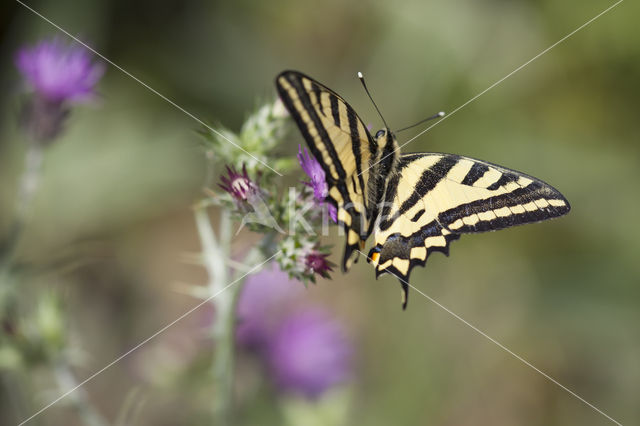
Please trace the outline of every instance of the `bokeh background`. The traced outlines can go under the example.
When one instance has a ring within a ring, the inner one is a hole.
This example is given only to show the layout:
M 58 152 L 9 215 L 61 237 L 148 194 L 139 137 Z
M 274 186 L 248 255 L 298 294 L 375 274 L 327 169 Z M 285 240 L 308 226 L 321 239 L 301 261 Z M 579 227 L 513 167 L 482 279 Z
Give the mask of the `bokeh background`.
M 451 258 L 435 254 L 424 269 L 413 271 L 413 284 L 625 425 L 640 423 L 640 224 L 640 157 L 638 107 L 640 88 L 640 42 L 637 31 L 638 4 L 626 1 L 410 144 L 405 151 L 453 152 L 487 160 L 543 178 L 563 192 L 574 208 L 567 217 L 541 224 L 463 238 L 453 244 Z M 497 0 L 317 2 L 282 0 L 259 2 L 57 0 L 26 3 L 204 121 L 237 130 L 254 106 L 275 96 L 273 81 L 279 71 L 289 68 L 303 70 L 343 95 L 375 129 L 381 124 L 354 74 L 361 70 L 389 124 L 397 129 L 441 110 L 453 110 L 609 6 L 613 1 L 501 1 Z M 205 282 L 204 270 L 184 262 L 183 254 L 200 250 L 190 203 L 202 195 L 206 163 L 195 131 L 199 124 L 110 65 L 99 87 L 100 103 L 75 110 L 63 137 L 47 152 L 41 186 L 18 255 L 23 263 L 44 269 L 21 283 L 29 298 L 55 291 L 65 308 L 69 348 L 78 378 L 87 377 L 197 303 L 176 284 Z M 344 397 L 347 424 L 382 425 L 603 425 L 611 422 L 414 291 L 406 313 L 400 309 L 398 285 L 392 276 L 375 280 L 369 265 L 361 261 L 347 276 L 338 272 L 306 290 L 306 296 L 330 310 L 345 326 L 355 348 L 354 377 Z M 137 405 L 136 424 L 210 424 L 206 415 L 214 388 L 197 372 L 212 353 L 206 330 L 212 312 L 199 310 L 84 386 L 87 396 L 111 422 L 134 400 Z M 9 225 L 26 143 L 17 125 L 21 85 L 12 57 L 17 47 L 60 32 L 20 5 L 9 1 L 0 6 L 0 231 Z M 5 383 L 0 404 L 0 424 L 14 424 L 59 395 L 48 366 L 34 366 L 23 383 Z M 282 403 L 258 368 L 252 379 L 255 392 L 239 400 L 237 425 L 278 425 L 283 423 Z M 81 424 L 76 412 L 63 400 L 35 419 L 33 425 Z M 32 398 L 31 406 L 15 407 L 11 397 L 13 387 L 23 387 Z M 287 149 L 294 155 L 301 138 L 294 134 Z M 418 127 L 401 135 L 402 142 L 420 131 Z

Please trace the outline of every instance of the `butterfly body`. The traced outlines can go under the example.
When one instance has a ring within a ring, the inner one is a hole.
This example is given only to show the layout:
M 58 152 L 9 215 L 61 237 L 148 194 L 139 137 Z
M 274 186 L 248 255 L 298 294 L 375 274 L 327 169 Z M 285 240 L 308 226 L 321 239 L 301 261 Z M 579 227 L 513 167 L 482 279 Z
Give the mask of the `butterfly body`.
M 381 129 L 372 137 L 351 106 L 334 92 L 311 78 L 296 71 L 284 71 L 275 79 L 279 95 L 300 129 L 312 153 L 324 169 L 329 190 L 327 200 L 337 208 L 338 223 L 345 229 L 346 241 L 342 267 L 345 272 L 359 256 L 366 240 L 373 234 L 373 246 L 366 257 L 376 270 L 376 277 L 386 272 L 397 277 L 401 283 L 403 307 L 406 307 L 410 273 L 413 267 L 424 264 L 431 253 L 438 251 L 448 255 L 450 242 L 459 238 L 461 234 L 497 230 L 516 225 L 540 221 L 564 215 L 570 210 L 569 204 L 559 191 L 540 180 L 520 172 L 479 160 L 452 154 L 432 153 L 401 154 L 399 143 L 389 128 Z
M 369 166 L 371 172 L 371 176 L 368 182 L 368 205 L 371 206 L 372 211 L 370 216 L 374 219 L 378 217 L 379 212 L 385 194 L 386 186 L 388 179 L 397 169 L 400 153 L 399 145 L 397 141 L 390 131 L 382 129 L 376 133 L 375 139 L 377 150 L 370 160 Z M 371 219 L 369 235 L 375 226 L 375 221 Z

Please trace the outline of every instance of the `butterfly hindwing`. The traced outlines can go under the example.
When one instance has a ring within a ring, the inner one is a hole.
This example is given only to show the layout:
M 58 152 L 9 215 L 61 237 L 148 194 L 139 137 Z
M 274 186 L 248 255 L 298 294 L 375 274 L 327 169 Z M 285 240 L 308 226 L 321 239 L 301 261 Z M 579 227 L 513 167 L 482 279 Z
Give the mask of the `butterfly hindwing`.
M 433 252 L 438 251 L 448 254 L 450 242 L 459 238 L 460 234 L 497 230 L 512 226 L 549 219 L 566 214 L 570 208 L 569 203 L 557 190 L 540 180 L 516 171 L 478 160 L 450 154 L 408 154 L 401 156 L 397 172 L 389 179 L 385 194 L 384 205 L 374 231 L 374 247 L 370 253 L 376 267 L 376 275 L 388 272 L 407 282 L 412 268 L 417 265 L 424 265 L 428 256 Z
M 328 187 L 328 199 L 337 209 L 338 222 L 343 226 L 347 238 L 343 263 L 343 270 L 347 270 L 355 259 L 359 256 L 358 251 L 370 233 L 371 210 L 367 204 L 367 185 L 369 178 L 369 164 L 376 151 L 376 144 L 364 125 L 350 105 L 334 92 L 308 76 L 295 71 L 284 71 L 276 79 L 276 86 L 281 99 L 295 120 L 313 155 L 319 162 L 324 170 Z

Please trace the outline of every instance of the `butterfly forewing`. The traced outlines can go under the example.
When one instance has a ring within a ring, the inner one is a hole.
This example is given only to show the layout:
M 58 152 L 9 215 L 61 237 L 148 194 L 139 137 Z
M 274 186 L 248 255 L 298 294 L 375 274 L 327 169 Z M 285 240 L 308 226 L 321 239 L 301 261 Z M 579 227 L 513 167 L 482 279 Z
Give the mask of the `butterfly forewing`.
M 408 154 L 401 157 L 397 173 L 389 180 L 385 194 L 384 207 L 374 232 L 375 247 L 370 252 L 375 261 L 377 274 L 390 272 L 407 281 L 412 268 L 417 265 L 424 265 L 430 253 L 438 251 L 448 254 L 449 244 L 463 233 L 470 233 L 497 230 L 516 225 L 535 222 L 565 215 L 571 208 L 560 192 L 540 180 L 519 172 L 478 160 L 449 154 Z
M 285 71 L 276 78 L 276 87 L 283 102 L 295 120 L 311 151 L 324 169 L 329 190 L 328 200 L 337 207 L 338 221 L 344 227 L 347 238 L 342 268 L 347 270 L 358 255 L 357 249 L 361 248 L 361 242 L 367 239 L 370 227 L 371 209 L 367 204 L 367 185 L 369 178 L 370 159 L 375 155 L 376 145 L 366 128 L 351 106 L 338 95 L 318 82 L 303 74 L 295 71 Z

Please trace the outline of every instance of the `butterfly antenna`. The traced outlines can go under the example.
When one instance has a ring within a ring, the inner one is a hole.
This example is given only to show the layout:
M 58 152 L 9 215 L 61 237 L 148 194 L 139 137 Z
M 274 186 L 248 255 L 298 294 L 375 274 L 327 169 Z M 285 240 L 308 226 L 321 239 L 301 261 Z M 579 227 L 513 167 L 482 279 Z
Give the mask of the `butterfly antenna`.
M 423 123 L 434 119 L 444 117 L 446 112 L 442 111 L 438 112 L 438 113 L 424 119 L 416 123 L 398 130 L 394 131 L 394 133 L 398 133 L 402 131 L 410 129 Z
M 365 83 L 363 74 L 360 72 L 358 72 L 357 75 L 363 86 L 367 94 L 374 106 L 383 122 L 385 126 L 385 128 L 389 129 L 389 126 L 388 126 L 377 105 L 373 99 Z

